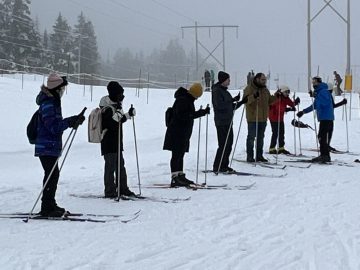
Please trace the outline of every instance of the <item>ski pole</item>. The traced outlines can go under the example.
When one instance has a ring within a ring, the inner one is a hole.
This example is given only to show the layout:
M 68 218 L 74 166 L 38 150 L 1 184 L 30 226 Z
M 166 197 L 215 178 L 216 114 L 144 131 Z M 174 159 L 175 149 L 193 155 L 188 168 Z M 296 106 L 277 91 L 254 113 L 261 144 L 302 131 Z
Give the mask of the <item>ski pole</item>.
M 229 126 L 225 142 L 222 153 L 219 165 L 217 171 L 214 173 L 217 175 L 219 173 L 220 169 L 223 159 L 226 147 L 227 147 L 228 138 L 233 124 L 233 120 L 235 112 L 238 102 L 236 102 L 234 107 L 232 116 L 230 125 Z
M 281 102 L 281 95 L 279 99 L 280 100 L 278 104 L 278 115 L 277 132 L 277 142 L 278 150 L 276 152 L 276 159 L 275 164 L 279 163 L 278 162 L 278 151 L 280 147 L 280 118 Z
M 60 166 L 59 170 L 59 174 L 60 172 L 66 159 L 68 153 L 72 145 L 72 143 L 76 135 L 78 126 L 77 127 L 72 129 L 69 135 L 66 140 L 58 158 L 57 159 L 50 172 L 34 204 L 25 220 L 22 220 L 26 223 L 28 222 L 36 206 L 46 187 L 56 167 L 63 152 L 69 141 L 70 139 L 70 143 L 65 155 Z M 83 116 L 87 108 L 85 107 L 78 116 Z
M 139 163 L 138 152 L 137 145 L 137 141 L 135 125 L 135 118 L 136 117 L 132 116 L 134 139 L 135 149 L 136 159 L 137 169 L 138 179 L 139 195 L 141 195 L 141 183 L 140 178 Z M 133 104 L 131 104 L 131 108 L 133 108 Z
M 117 185 L 117 189 L 118 197 L 114 200 L 118 202 L 119 202 L 121 197 L 120 186 L 121 172 L 121 124 L 122 126 L 121 120 L 122 116 L 120 113 L 120 117 L 118 125 L 118 144 L 117 151 L 118 149 L 117 158 L 117 171 L 116 175 Z M 119 102 L 119 108 L 121 108 L 121 104 Z
M 197 159 L 196 176 L 196 184 L 198 184 L 198 180 L 199 168 L 199 161 L 200 145 L 201 129 L 201 117 L 199 117 L 199 125 L 198 140 L 197 155 Z M 200 106 L 200 111 L 202 108 L 202 106 Z
M 207 183 L 207 164 L 208 148 L 208 113 L 206 116 L 206 135 L 205 140 L 206 138 L 205 151 L 205 167 L 204 180 L 205 180 L 204 184 L 206 187 Z M 207 109 L 209 106 L 209 104 L 207 104 Z
M 317 129 L 316 119 L 315 110 L 314 103 L 314 99 L 312 95 L 311 96 L 312 108 L 314 123 L 314 128 L 316 139 L 316 143 L 318 155 L 319 155 L 319 145 Z
M 257 97 L 256 108 L 256 132 L 255 136 L 256 134 L 255 141 L 255 160 L 254 165 L 256 168 L 257 162 L 258 156 L 257 158 L 258 147 L 257 142 L 258 144 L 258 110 L 259 100 Z
M 348 123 L 347 110 L 347 106 L 346 104 L 344 105 L 345 115 L 346 131 L 347 148 L 347 152 L 349 152 L 349 142 L 348 127 Z
M 296 138 L 296 129 L 294 125 L 293 127 L 294 143 L 294 153 L 295 157 L 297 154 L 296 143 L 297 145 Z M 296 112 L 294 109 L 293 116 L 294 114 L 293 119 L 297 118 L 296 117 Z M 296 98 L 296 92 L 294 92 L 294 97 L 293 95 L 294 102 Z M 299 78 L 298 80 L 298 90 L 299 88 Z
M 301 135 L 300 128 L 298 128 L 299 144 L 299 156 L 302 156 L 302 150 L 301 139 Z M 297 111 L 301 111 L 299 109 L 299 103 L 297 106 Z M 301 118 L 297 117 L 297 121 L 299 121 L 299 119 Z M 295 126 L 294 127 L 295 129 Z
M 231 167 L 233 159 L 234 159 L 234 155 L 236 150 L 238 140 L 240 131 L 241 129 L 242 122 L 245 109 L 245 105 L 244 105 L 242 113 L 239 127 L 235 143 L 232 155 L 230 162 L 230 167 Z

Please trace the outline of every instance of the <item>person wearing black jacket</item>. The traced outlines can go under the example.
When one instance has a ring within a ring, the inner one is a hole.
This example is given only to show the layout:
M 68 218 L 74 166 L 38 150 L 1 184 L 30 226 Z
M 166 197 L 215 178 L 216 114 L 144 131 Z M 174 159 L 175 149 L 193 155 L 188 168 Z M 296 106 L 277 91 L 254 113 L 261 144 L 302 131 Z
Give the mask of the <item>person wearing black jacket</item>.
M 131 196 L 136 196 L 128 187 L 127 182 L 127 177 L 123 155 L 123 137 L 122 126 L 127 120 L 136 115 L 135 108 L 131 107 L 127 113 L 124 113 L 122 106 L 122 102 L 124 98 L 124 89 L 117 81 L 112 81 L 107 85 L 108 95 L 101 98 L 99 106 L 102 110 L 102 118 L 103 138 L 101 142 L 101 153 L 104 157 L 105 162 L 104 175 L 104 184 L 105 188 L 104 192 L 106 198 L 116 198 L 118 195 L 117 188 L 119 179 L 118 168 L 119 134 L 119 123 L 120 125 L 120 195 Z M 115 173 L 116 179 L 114 176 Z
M 185 153 L 189 151 L 190 141 L 193 129 L 194 119 L 204 116 L 210 113 L 210 108 L 202 109 L 195 111 L 194 101 L 203 94 L 203 89 L 200 83 L 194 83 L 189 90 L 181 87 L 174 93 L 175 101 L 173 105 L 173 114 L 167 128 L 164 142 L 163 149 L 171 151 L 172 155 L 170 163 L 171 173 L 171 187 L 182 186 L 188 186 L 195 183 L 194 182 L 186 178 L 183 168 L 183 161 Z
M 223 172 L 227 173 L 235 171 L 229 167 L 229 157 L 232 149 L 233 139 L 233 132 L 232 123 L 234 111 L 247 102 L 247 95 L 240 101 L 240 92 L 237 96 L 233 97 L 231 95 L 228 91 L 228 87 L 230 83 L 230 77 L 228 73 L 219 70 L 218 77 L 218 82 L 213 86 L 212 91 L 212 102 L 214 110 L 214 116 L 215 124 L 217 131 L 218 143 L 218 147 L 213 165 L 213 172 Z M 227 138 L 226 148 L 225 146 L 226 138 Z

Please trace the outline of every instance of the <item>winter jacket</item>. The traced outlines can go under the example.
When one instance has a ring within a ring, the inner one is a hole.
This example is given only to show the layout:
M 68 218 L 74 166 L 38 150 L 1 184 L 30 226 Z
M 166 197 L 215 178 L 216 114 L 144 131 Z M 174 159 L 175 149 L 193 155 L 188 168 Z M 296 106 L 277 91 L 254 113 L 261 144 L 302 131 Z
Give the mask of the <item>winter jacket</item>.
M 62 145 L 62 137 L 63 131 L 69 127 L 69 118 L 63 119 L 62 114 L 60 96 L 55 97 L 45 86 L 41 86 L 41 90 L 36 99 L 36 102 L 39 106 L 39 119 L 37 132 L 37 136 L 35 146 L 35 156 L 53 156 L 58 157 L 61 155 Z
M 248 122 L 255 122 L 258 120 L 258 122 L 266 122 L 268 117 L 269 110 L 269 106 L 276 101 L 276 97 L 271 95 L 269 91 L 266 87 L 259 87 L 252 81 L 244 90 L 244 96 L 248 96 L 248 101 L 246 104 L 246 116 Z M 259 92 L 258 100 L 254 98 L 255 92 Z M 258 118 L 256 117 L 257 111 L 258 111 Z M 257 109 L 257 103 L 258 105 L 258 110 Z
M 99 106 L 102 110 L 102 126 L 103 130 L 106 130 L 105 134 L 101 142 L 101 154 L 104 155 L 110 153 L 118 153 L 118 143 L 119 139 L 118 137 L 119 127 L 119 123 L 113 119 L 113 115 L 118 109 L 122 111 L 121 103 L 119 104 L 110 100 L 109 96 L 105 96 L 101 98 Z M 120 133 L 120 148 L 123 152 L 123 129 L 122 124 L 128 120 L 125 115 L 121 118 Z
M 184 152 L 184 153 L 189 151 L 190 140 L 194 123 L 194 119 L 199 117 L 204 116 L 204 110 L 195 111 L 194 101 L 195 101 L 194 97 L 189 94 L 185 88 L 180 87 L 174 94 L 175 100 L 173 107 L 173 115 L 171 120 L 167 128 L 163 148 L 164 150 L 168 150 L 176 152 Z
M 304 113 L 308 113 L 315 109 L 317 114 L 317 117 L 319 121 L 324 120 L 334 120 L 334 113 L 333 100 L 331 94 L 328 90 L 327 84 L 324 83 L 320 83 L 316 88 L 314 92 L 314 96 L 315 96 L 313 105 L 311 105 L 303 110 Z
M 228 88 L 223 86 L 219 82 L 212 86 L 212 101 L 214 113 L 215 126 L 228 126 L 231 124 L 233 116 L 235 105 L 235 104 L 231 95 L 228 91 Z
M 296 106 L 295 105 L 293 101 L 288 97 L 280 96 L 282 97 L 278 98 L 277 99 L 271 106 L 270 104 L 269 113 L 269 120 L 272 122 L 282 122 L 284 121 L 284 117 L 285 109 L 288 107 L 286 106 L 292 107 Z

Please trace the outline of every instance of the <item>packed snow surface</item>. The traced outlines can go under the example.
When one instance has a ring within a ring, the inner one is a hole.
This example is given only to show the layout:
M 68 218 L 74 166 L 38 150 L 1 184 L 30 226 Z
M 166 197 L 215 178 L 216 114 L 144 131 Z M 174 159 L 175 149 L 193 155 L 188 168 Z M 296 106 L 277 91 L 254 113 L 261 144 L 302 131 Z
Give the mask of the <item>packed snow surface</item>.
M 265 168 L 234 161 L 231 166 L 238 171 L 264 174 L 270 177 L 220 175 L 207 174 L 207 183 L 211 185 L 226 184 L 231 187 L 257 182 L 251 190 L 222 190 L 152 189 L 141 187 L 142 195 L 160 198 L 186 198 L 191 196 L 191 200 L 175 203 L 164 203 L 144 201 L 115 201 L 108 199 L 79 198 L 71 195 L 103 195 L 103 169 L 104 161 L 100 153 L 100 145 L 87 143 L 87 126 L 86 122 L 79 128 L 61 173 L 56 197 L 58 204 L 73 212 L 105 214 L 131 214 L 141 209 L 140 217 L 126 224 L 110 217 L 106 223 L 30 220 L 27 224 L 18 219 L 0 219 L 0 269 L 190 269 L 275 269 L 316 269 L 321 270 L 360 269 L 360 197 L 359 164 L 354 162 L 360 152 L 359 135 L 359 94 L 352 94 L 351 121 L 347 105 L 348 126 L 342 107 L 337 109 L 332 146 L 341 150 L 347 150 L 347 129 L 350 154 L 332 154 L 332 159 L 349 163 L 354 166 L 324 165 L 313 165 L 309 168 L 298 168 L 287 166 L 284 170 Z M 0 213 L 26 212 L 30 211 L 41 189 L 43 173 L 39 160 L 33 156 L 34 148 L 26 139 L 25 127 L 36 109 L 35 98 L 43 81 L 43 76 L 25 75 L 22 87 L 21 75 L 9 76 L 0 77 L 1 114 L 0 137 Z M 126 88 L 124 104 L 126 110 L 132 103 L 137 111 L 135 122 L 129 121 L 124 124 L 124 153 L 129 183 L 133 191 L 139 192 L 133 129 L 135 125 L 140 170 L 141 186 L 147 186 L 156 183 L 170 183 L 170 152 L 161 150 L 165 133 L 164 114 L 167 107 L 172 105 L 174 90 L 141 88 L 138 97 L 135 90 Z M 88 115 L 98 104 L 101 97 L 107 94 L 106 87 L 93 87 L 92 101 L 89 87 L 70 84 L 62 100 L 63 117 L 77 114 L 86 106 Z M 190 179 L 196 179 L 199 120 L 195 120 L 190 151 L 185 157 L 185 172 Z M 211 168 L 217 145 L 216 133 L 212 112 L 208 119 L 208 169 Z M 301 129 L 302 154 L 306 156 L 317 156 L 310 148 L 316 148 L 315 133 L 309 129 Z M 244 116 L 235 153 L 235 158 L 244 160 L 247 126 Z M 295 115 L 291 112 L 285 116 L 286 136 L 286 148 L 294 153 L 294 130 L 290 123 Z M 200 159 L 199 164 L 200 171 L 205 168 L 206 117 L 201 119 Z M 207 92 L 195 102 L 196 109 L 211 102 L 211 94 Z M 236 113 L 234 119 L 235 139 L 240 125 L 243 106 Z M 311 104 L 311 99 L 306 93 L 300 93 L 301 109 Z M 271 129 L 268 123 L 265 138 L 264 152 L 268 151 Z M 313 114 L 304 115 L 300 120 L 314 127 Z M 296 128 L 296 153 L 300 154 L 298 132 Z M 279 156 L 278 163 L 283 165 L 290 157 Z M 205 175 L 199 172 L 198 182 L 205 182 Z M 64 141 L 70 133 L 68 129 L 63 136 Z M 275 156 L 265 154 L 274 163 Z M 239 90 L 231 90 L 234 96 Z M 280 178 L 272 177 L 277 175 L 286 175 Z M 34 210 L 39 211 L 39 203 Z

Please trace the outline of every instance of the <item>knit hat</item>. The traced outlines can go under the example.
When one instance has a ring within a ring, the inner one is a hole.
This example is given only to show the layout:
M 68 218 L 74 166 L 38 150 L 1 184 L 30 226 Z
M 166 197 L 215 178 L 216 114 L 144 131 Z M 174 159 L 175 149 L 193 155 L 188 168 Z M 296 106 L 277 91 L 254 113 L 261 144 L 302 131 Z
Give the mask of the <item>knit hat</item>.
M 203 93 L 203 88 L 201 84 L 199 83 L 195 83 L 190 87 L 189 92 L 195 99 L 199 98 Z
M 288 86 L 284 85 L 283 85 L 279 87 L 280 92 L 283 93 L 290 93 L 290 90 Z
M 62 77 L 55 73 L 51 73 L 48 77 L 47 84 L 47 88 L 50 90 L 56 90 L 61 88 L 62 87 L 67 85 L 68 83 L 65 76 Z
M 218 74 L 218 79 L 219 83 L 223 83 L 225 81 L 229 78 L 230 78 L 230 75 L 227 73 L 223 71 L 219 71 Z
M 115 81 L 110 81 L 107 86 L 108 94 L 109 92 L 109 98 L 113 101 L 117 102 L 118 101 L 118 97 L 119 95 L 123 95 L 124 91 L 123 87 L 117 82 Z M 121 98 L 120 102 L 122 100 Z

